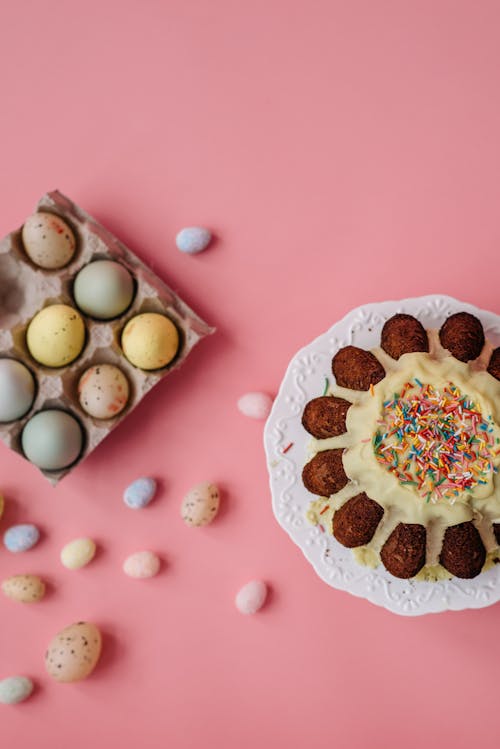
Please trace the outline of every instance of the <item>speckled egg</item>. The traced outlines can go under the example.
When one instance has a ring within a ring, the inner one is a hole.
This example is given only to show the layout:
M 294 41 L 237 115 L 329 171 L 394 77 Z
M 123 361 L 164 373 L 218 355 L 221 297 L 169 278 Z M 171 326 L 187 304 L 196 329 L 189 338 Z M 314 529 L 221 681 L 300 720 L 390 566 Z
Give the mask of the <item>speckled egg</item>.
M 153 370 L 161 368 L 170 363 L 177 353 L 179 345 L 179 336 L 176 326 L 168 317 L 157 313 L 143 313 L 130 319 L 123 331 L 121 341 L 123 351 L 127 359 L 135 366 L 144 370 Z
M 76 244 L 73 231 L 63 219 L 51 213 L 39 212 L 29 217 L 24 224 L 22 231 L 22 240 L 26 253 L 35 265 L 48 270 L 52 270 L 61 268 L 68 264 L 74 256 Z
M 124 491 L 123 499 L 125 504 L 132 509 L 141 509 L 147 506 L 152 500 L 156 491 L 156 482 L 153 478 L 147 477 L 141 477 L 132 482 Z
M 209 482 L 205 482 L 197 485 L 190 489 L 184 498 L 181 507 L 181 515 L 186 524 L 193 526 L 203 526 L 212 522 L 218 512 L 220 499 L 219 491 L 216 485 Z
M 156 554 L 150 551 L 140 551 L 132 554 L 126 559 L 123 565 L 123 570 L 127 576 L 132 578 L 141 579 L 153 577 L 158 573 L 160 566 L 160 560 Z
M 42 579 L 35 575 L 27 574 L 29 575 L 18 575 L 10 577 L 2 582 L 1 587 L 4 594 L 9 598 L 17 602 L 24 603 L 32 603 L 40 601 L 44 597 L 46 588 Z
M 0 359 L 0 422 L 8 422 L 22 418 L 30 409 L 33 403 L 35 396 L 35 381 L 33 376 L 29 369 L 19 361 L 10 358 Z
M 26 337 L 26 341 L 30 354 L 36 361 L 45 366 L 55 368 L 66 366 L 79 356 L 85 344 L 85 327 L 82 319 L 78 311 L 68 305 L 60 304 L 55 304 L 46 307 L 36 314 L 28 326 Z
M 97 664 L 101 653 L 102 643 L 101 633 L 95 624 L 87 622 L 78 622 L 67 627 L 54 637 L 47 650 L 45 657 L 45 663 L 47 671 L 51 677 L 60 682 L 74 682 L 87 678 L 92 672 Z
M 266 419 L 270 412 L 274 400 L 268 394 L 261 392 L 249 392 L 239 398 L 237 405 L 241 413 L 251 418 L 258 419 Z
M 61 551 L 60 556 L 62 564 L 68 569 L 73 570 L 79 569 L 90 563 L 94 557 L 96 552 L 96 544 L 91 538 L 77 538 L 66 544 Z
M 236 608 L 243 614 L 255 614 L 263 605 L 267 596 L 267 586 L 262 580 L 252 580 L 242 587 L 236 596 L 235 601 Z
M 79 271 L 74 281 L 73 292 L 76 304 L 87 315 L 102 320 L 112 319 L 124 313 L 130 305 L 134 296 L 134 281 L 128 270 L 119 262 L 108 260 L 97 260 L 90 263 Z
M 32 524 L 18 524 L 20 525 L 11 526 L 5 533 L 3 539 L 5 547 L 11 552 L 16 553 L 27 551 L 33 547 L 38 543 L 40 537 L 40 533 L 37 527 Z
M 0 704 L 17 704 L 27 699 L 32 693 L 34 688 L 34 684 L 29 678 L 22 676 L 11 676 L 0 681 Z
M 91 367 L 85 371 L 78 383 L 78 397 L 83 410 L 91 416 L 97 419 L 110 419 L 121 413 L 127 404 L 130 392 L 129 383 L 121 369 L 114 365 L 108 364 L 99 364 Z
M 176 237 L 176 244 L 178 249 L 182 252 L 188 254 L 196 254 L 206 249 L 210 243 L 212 238 L 211 232 L 207 229 L 203 227 L 187 227 L 179 231 Z
M 34 464 L 45 471 L 60 470 L 73 464 L 79 456 L 83 447 L 83 433 L 80 424 L 75 417 L 64 411 L 53 409 L 37 412 L 26 424 L 21 435 L 22 448 L 26 457 Z

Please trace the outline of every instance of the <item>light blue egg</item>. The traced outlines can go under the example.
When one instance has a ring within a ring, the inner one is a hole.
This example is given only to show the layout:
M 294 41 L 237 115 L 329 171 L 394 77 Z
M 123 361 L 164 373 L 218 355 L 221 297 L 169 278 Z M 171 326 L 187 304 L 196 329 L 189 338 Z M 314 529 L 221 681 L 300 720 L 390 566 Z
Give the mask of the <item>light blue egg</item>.
M 29 550 L 38 542 L 40 535 L 38 528 L 31 524 L 22 524 L 20 525 L 12 526 L 4 533 L 4 546 L 10 551 L 15 553 Z
M 5 704 L 16 704 L 28 698 L 31 694 L 34 687 L 33 683 L 29 678 L 20 676 L 15 676 L 6 678 L 0 681 L 0 703 Z
M 212 237 L 211 233 L 208 229 L 201 227 L 188 227 L 181 230 L 176 237 L 176 245 L 180 251 L 189 254 L 195 254 L 200 252 L 207 248 L 211 241 Z
M 129 485 L 124 492 L 123 499 L 126 505 L 132 509 L 140 509 L 145 507 L 150 503 L 154 496 L 156 491 L 156 482 L 153 478 L 145 477 L 140 477 Z

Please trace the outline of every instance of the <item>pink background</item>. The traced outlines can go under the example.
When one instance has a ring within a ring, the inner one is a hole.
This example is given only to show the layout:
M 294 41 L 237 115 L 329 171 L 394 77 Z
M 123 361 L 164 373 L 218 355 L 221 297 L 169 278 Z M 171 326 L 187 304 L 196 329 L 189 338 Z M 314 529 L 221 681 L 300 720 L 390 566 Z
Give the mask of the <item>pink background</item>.
M 21 458 L 0 448 L 0 482 L 9 504 L 1 530 L 14 522 L 39 522 L 45 537 L 36 549 L 17 557 L 0 548 L 0 577 L 31 571 L 51 581 L 51 593 L 42 604 L 25 608 L 0 598 L 0 677 L 23 672 L 37 681 L 37 692 L 28 703 L 0 708 L 0 744 L 25 749 L 69 746 L 231 749 L 357 747 L 498 746 L 498 608 L 405 620 L 324 585 L 272 517 L 260 422 L 245 419 L 234 406 L 239 395 L 255 388 L 275 393 L 292 353 L 360 303 L 441 291 L 498 313 L 500 73 L 499 6 L 497 2 L 439 2 L 227 0 L 87 0 L 83 3 L 21 1 L 3 4 L 1 15 L 1 235 L 22 223 L 44 191 L 58 187 L 111 228 L 219 330 L 196 349 L 183 369 L 165 380 L 91 458 L 55 490 Z M 105 653 L 92 679 L 72 686 L 53 683 L 44 674 L 43 654 L 48 641 L 62 626 L 83 618 L 98 622 L 105 634 Z M 191 485 L 207 478 L 221 484 L 223 509 L 214 525 L 197 531 L 184 526 L 179 514 L 180 500 Z M 60 566 L 58 554 L 64 542 L 87 533 L 100 543 L 99 557 L 87 569 L 71 573 Z M 253 618 L 240 616 L 232 602 L 237 589 L 253 576 L 268 580 L 273 592 L 267 608 Z M 124 556 L 142 547 L 158 551 L 166 562 L 161 576 L 146 582 L 130 580 L 120 571 Z M 162 481 L 158 500 L 140 515 L 125 508 L 120 495 L 130 480 L 150 473 Z M 177 230 L 192 223 L 211 226 L 219 239 L 208 252 L 195 258 L 181 255 L 173 244 Z

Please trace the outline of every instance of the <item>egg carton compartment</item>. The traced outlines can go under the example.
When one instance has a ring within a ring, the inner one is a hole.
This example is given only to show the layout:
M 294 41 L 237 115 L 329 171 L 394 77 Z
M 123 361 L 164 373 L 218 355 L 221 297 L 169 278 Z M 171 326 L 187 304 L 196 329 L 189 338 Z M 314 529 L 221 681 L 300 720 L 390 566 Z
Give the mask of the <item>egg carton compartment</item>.
M 53 270 L 37 267 L 25 252 L 22 239 L 22 226 L 0 241 L 0 359 L 9 358 L 19 361 L 29 369 L 35 380 L 36 394 L 30 410 L 16 421 L 0 422 L 0 439 L 10 448 L 24 456 L 20 438 L 26 423 L 39 411 L 57 409 L 69 412 L 79 421 L 84 433 L 84 445 L 78 460 L 70 466 L 59 470 L 40 470 L 54 486 L 86 458 L 97 446 L 140 402 L 145 395 L 171 371 L 181 365 L 197 342 L 214 331 L 199 316 L 129 249 L 109 231 L 57 190 L 43 195 L 36 208 L 36 212 L 52 213 L 64 220 L 75 235 L 76 245 L 73 259 L 63 268 Z M 26 342 L 26 334 L 31 321 L 44 307 L 62 303 L 77 310 L 85 325 L 85 341 L 82 351 L 76 359 L 63 367 L 44 366 L 33 358 Z M 74 298 L 74 279 L 83 267 L 97 260 L 110 260 L 118 262 L 128 270 L 134 282 L 133 299 L 122 314 L 109 320 L 98 320 L 79 309 Z M 156 312 L 170 319 L 177 329 L 179 340 L 178 351 L 166 367 L 152 370 L 139 369 L 125 357 L 121 344 L 121 337 L 126 324 L 136 316 L 148 312 Z M 89 415 L 80 404 L 77 385 L 86 370 L 100 364 L 110 364 L 119 368 L 128 380 L 130 390 L 128 402 L 122 411 L 110 418 L 97 419 Z

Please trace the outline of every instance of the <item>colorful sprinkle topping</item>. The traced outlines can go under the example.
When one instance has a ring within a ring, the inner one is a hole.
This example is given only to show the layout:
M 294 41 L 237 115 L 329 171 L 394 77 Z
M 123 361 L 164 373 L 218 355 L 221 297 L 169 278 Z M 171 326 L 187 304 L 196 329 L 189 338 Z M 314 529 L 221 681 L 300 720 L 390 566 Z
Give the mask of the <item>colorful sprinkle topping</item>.
M 492 460 L 500 452 L 493 447 L 495 442 L 492 416 L 484 418 L 479 407 L 450 382 L 440 390 L 415 378 L 412 382 L 407 382 L 400 393 L 394 393 L 393 398 L 384 402 L 384 416 L 377 422 L 380 426 L 372 440 L 374 452 L 378 461 L 404 485 L 414 488 L 425 501 L 435 503 L 443 499 L 453 504 L 462 492 L 472 490 L 476 485 L 487 484 L 492 472 L 497 472 Z

